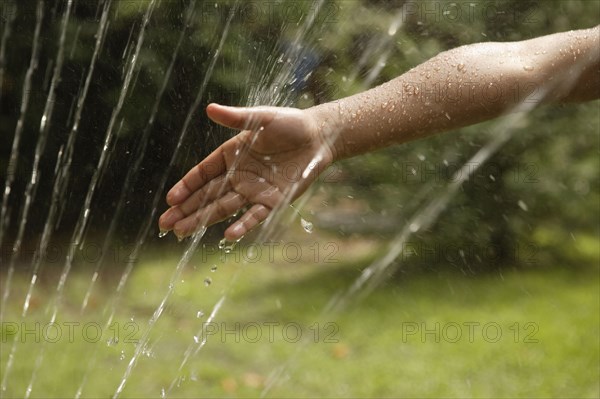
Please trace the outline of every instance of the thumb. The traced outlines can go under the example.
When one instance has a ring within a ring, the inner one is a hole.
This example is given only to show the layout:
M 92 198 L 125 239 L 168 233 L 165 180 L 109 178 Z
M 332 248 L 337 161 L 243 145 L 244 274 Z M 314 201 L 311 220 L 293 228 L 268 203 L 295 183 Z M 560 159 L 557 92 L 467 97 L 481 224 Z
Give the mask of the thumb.
M 254 107 L 250 108 L 246 107 L 233 107 L 220 105 L 215 103 L 211 103 L 207 107 L 206 111 L 209 118 L 220 125 L 241 130 L 255 130 L 262 126 L 266 125 L 272 121 L 276 113 L 272 109 L 272 107 Z

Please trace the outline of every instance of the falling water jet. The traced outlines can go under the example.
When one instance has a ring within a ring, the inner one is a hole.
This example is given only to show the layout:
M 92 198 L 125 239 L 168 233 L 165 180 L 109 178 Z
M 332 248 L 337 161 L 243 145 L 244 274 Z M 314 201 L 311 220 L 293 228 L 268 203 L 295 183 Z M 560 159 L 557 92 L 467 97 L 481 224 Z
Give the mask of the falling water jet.
M 206 335 L 204 329 L 208 323 L 203 323 L 203 328 L 193 337 L 203 337 L 202 340 L 195 341 L 186 350 L 182 361 L 178 370 L 178 374 L 182 372 L 189 360 L 196 356 L 206 344 Z M 316 16 L 320 11 L 323 4 L 323 0 L 318 0 L 315 7 L 311 8 L 311 13 L 305 22 L 304 26 L 299 32 L 296 37 L 296 42 L 300 42 L 302 38 L 315 21 Z M 239 277 L 240 268 L 234 274 L 228 284 L 224 294 L 217 302 L 213 308 L 210 315 L 209 320 L 212 321 L 220 310 L 230 291 Z M 295 192 L 290 189 L 288 193 L 284 193 L 284 201 L 275 209 L 271 212 L 271 216 L 276 213 L 282 215 L 285 210 L 287 205 L 291 205 L 291 199 Z M 268 226 L 280 219 L 268 218 L 264 223 L 260 233 L 256 241 L 261 242 L 265 240 L 269 231 Z M 274 82 L 289 80 L 291 73 L 289 69 L 279 71 L 278 78 Z M 167 390 L 162 392 L 164 398 L 181 381 L 181 376 L 176 376 Z M 249 102 L 258 105 L 261 97 L 261 92 L 257 92 L 250 96 L 255 100 Z M 319 151 L 308 165 L 312 165 L 324 156 L 323 152 Z M 236 159 L 232 168 L 234 171 L 240 159 L 247 154 L 240 154 Z M 272 85 L 264 92 L 272 95 L 276 92 L 272 90 Z M 221 240 L 219 247 L 225 250 L 225 241 Z M 245 128 L 247 129 L 252 127 L 253 123 L 250 120 Z M 311 170 L 307 167 L 304 173 L 308 176 Z M 253 135 L 252 140 L 256 139 L 258 131 Z M 295 55 L 299 58 L 299 52 Z M 202 204 L 201 208 L 207 204 Z M 266 87 L 261 84 L 260 87 Z
M 20 115 L 16 125 L 10 157 L 8 165 L 5 187 L 3 194 L 2 205 L 0 217 L 0 247 L 2 246 L 4 233 L 9 224 L 9 198 L 12 191 L 12 185 L 14 181 L 19 155 L 19 147 L 25 121 L 24 119 L 28 109 L 32 76 L 38 65 L 39 57 L 39 40 L 43 16 L 43 1 L 39 0 L 36 13 L 36 24 L 34 32 L 32 51 L 29 66 L 25 75 L 22 92 L 23 94 L 20 110 Z M 4 311 L 11 287 L 10 286 L 15 267 L 13 258 L 11 257 L 10 264 L 5 280 L 0 309 L 0 323 L 3 319 Z M 5 387 L 3 382 L 2 387 Z M 0 76 L 0 82 L 2 81 Z
M 406 2 L 392 19 L 392 21 L 387 31 L 378 41 L 376 45 L 367 47 L 355 65 L 346 83 L 349 85 L 355 82 L 358 75 L 366 66 L 369 61 L 375 58 L 375 54 L 380 54 L 376 62 L 365 78 L 360 84 L 363 90 L 370 88 L 379 75 L 391 53 L 396 47 L 394 39 L 407 17 L 407 7 L 411 4 Z
M 155 217 L 159 202 L 167 180 L 170 170 L 174 164 L 184 140 L 187 136 L 193 115 L 197 110 L 204 95 L 209 80 L 212 75 L 215 65 L 228 34 L 232 19 L 237 10 L 239 2 L 237 0 L 232 7 L 225 25 L 221 39 L 215 52 L 198 93 L 187 115 L 183 126 L 175 149 L 157 190 L 153 201 L 150 216 L 140 230 L 134 250 L 122 276 L 117 289 L 119 293 L 126 281 L 132 269 L 134 263 L 130 260 L 136 260 L 139 255 L 139 250 L 143 244 L 148 234 L 151 224 Z M 193 239 L 177 266 L 175 271 L 172 276 L 168 291 L 153 316 L 149 321 L 148 326 L 133 355 L 129 362 L 120 384 L 117 388 L 113 397 L 116 398 L 121 394 L 127 382 L 128 378 L 136 364 L 139 356 L 145 346 L 152 328 L 162 313 L 165 304 L 170 297 L 172 293 L 174 285 L 177 282 L 182 271 L 187 265 L 205 232 L 207 227 L 202 227 L 199 231 L 194 234 Z M 115 309 L 113 306 L 109 320 L 113 317 Z
M 86 98 L 93 74 L 95 65 L 103 39 L 106 33 L 107 25 L 108 11 L 112 0 L 108 0 L 105 4 L 98 31 L 96 43 L 83 89 L 77 101 L 77 110 L 75 114 L 74 121 L 67 142 L 65 151 L 60 150 L 57 158 L 55 174 L 56 177 L 52 193 L 51 205 L 48 215 L 38 247 L 35 252 L 32 263 L 32 276 L 22 309 L 22 318 L 26 317 L 29 307 L 30 300 L 41 269 L 43 259 L 47 251 L 57 213 L 58 207 L 64 196 L 66 185 L 68 180 L 72 154 L 85 99 Z M 10 372 L 16 351 L 17 335 L 15 335 L 10 352 L 8 361 L 2 383 L 2 389 L 5 390 L 8 376 Z
M 186 13 L 187 15 L 180 35 L 162 84 L 156 95 L 149 119 L 139 141 L 138 142 L 134 157 L 135 160 L 133 164 L 128 170 L 119 199 L 108 230 L 105 236 L 100 259 L 97 263 L 84 299 L 81 306 L 81 313 L 85 310 L 100 272 L 104 264 L 106 255 L 109 251 L 109 246 L 112 241 L 116 229 L 117 223 L 123 211 L 126 200 L 133 191 L 133 182 L 141 167 L 146 151 L 149 138 L 153 128 L 155 119 L 164 93 L 170 80 L 174 65 L 184 38 L 196 4 L 196 0 L 192 0 L 189 5 Z M 159 237 L 164 237 L 167 232 L 160 232 Z
M 102 176 L 106 168 L 108 155 L 112 147 L 114 134 L 114 129 L 117 120 L 120 115 L 126 96 L 130 87 L 131 80 L 135 69 L 140 51 L 144 41 L 145 31 L 156 4 L 156 0 L 152 0 L 149 4 L 143 19 L 142 25 L 139 32 L 135 51 L 128 63 L 129 65 L 117 103 L 113 110 L 105 136 L 103 148 L 94 173 L 90 182 L 81 212 L 80 217 L 76 225 L 72 238 L 67 260 L 57 288 L 57 293 L 59 293 L 59 299 L 70 270 L 74 256 L 74 252 L 82 242 L 83 235 L 88 223 L 91 211 L 90 206 L 99 180 Z M 55 301 L 52 320 L 56 317 L 57 308 L 56 307 L 58 301 Z
M 20 250 L 31 203 L 36 194 L 37 184 L 39 180 L 39 164 L 41 156 L 44 150 L 54 105 L 55 90 L 61 75 L 67 24 L 69 19 L 72 2 L 69 2 L 62 21 L 57 60 L 54 70 L 49 94 L 46 103 L 40 126 L 40 131 L 36 147 L 31 177 L 25 191 L 25 204 L 21 214 L 21 221 L 16 240 L 14 244 L 3 296 L 3 310 L 9 295 L 11 278 L 14 272 L 15 262 Z M 29 88 L 31 84 L 31 76 L 37 65 L 39 54 L 38 46 L 41 23 L 43 19 L 43 1 L 39 1 L 36 14 L 36 24 L 31 62 L 27 72 L 24 84 L 24 90 L 27 90 L 22 101 L 21 114 L 15 134 L 11 156 L 18 153 L 18 144 L 22 130 L 29 97 Z M 2 382 L 1 391 L 5 391 L 9 373 L 14 360 L 15 346 L 16 342 L 14 342 L 9 357 Z M 10 187 L 8 181 L 4 199 L 8 200 L 8 194 L 10 194 Z M 2 214 L 6 217 L 6 210 L 3 198 Z M 25 394 L 27 398 L 31 391 L 31 386 L 29 386 Z M 0 321 L 3 315 L 3 311 L 0 315 Z
M 16 15 L 16 3 L 13 1 L 4 1 L 2 4 L 2 9 L 0 12 L 0 18 L 4 20 L 4 28 L 2 32 L 2 36 L 0 40 L 0 107 L 2 101 L 3 83 L 4 77 L 6 46 L 9 38 L 11 34 L 12 25 L 15 19 Z M 0 244 L 2 242 L 0 238 Z M 1 233 L 0 236 L 1 239 Z
M 235 8 L 232 11 L 225 26 L 222 38 L 210 64 L 198 94 L 193 104 L 188 113 L 184 126 L 181 131 L 177 145 L 169 163 L 163 174 L 161 181 L 153 199 L 151 211 L 138 233 L 135 246 L 132 252 L 125 269 L 120 279 L 113 301 L 112 308 L 109 320 L 111 320 L 115 311 L 116 304 L 132 270 L 133 266 L 139 257 L 139 252 L 144 243 L 156 215 L 156 212 L 170 171 L 175 163 L 183 142 L 188 132 L 189 125 L 191 122 L 192 116 L 196 111 L 203 97 L 206 86 L 211 76 L 219 54 L 223 45 L 229 29 L 230 23 L 233 17 Z
M 108 15 L 112 0 L 106 0 L 96 36 L 96 41 L 94 50 L 86 78 L 84 82 L 83 87 L 77 101 L 76 109 L 72 125 L 64 152 L 58 159 L 56 164 L 57 166 L 56 178 L 52 194 L 51 206 L 39 247 L 37 251 L 38 257 L 38 261 L 34 263 L 33 274 L 37 275 L 40 264 L 39 260 L 45 256 L 47 250 L 47 246 L 57 214 L 58 206 L 63 201 L 71 166 L 75 142 L 78 135 L 80 122 L 84 106 L 92 79 L 97 59 L 103 42 L 106 35 L 108 24 Z M 28 292 L 24 310 L 27 306 L 32 292 Z
M 34 157 L 34 161 L 30 180 L 25 191 L 25 204 L 21 213 L 19 230 L 13 251 L 13 260 L 15 254 L 19 252 L 31 204 L 36 194 L 40 176 L 39 165 L 41 157 L 44 151 L 54 108 L 56 92 L 55 91 L 59 83 L 64 59 L 66 33 L 72 7 L 73 1 L 69 0 L 62 18 L 59 46 L 49 91 L 45 106 L 40 123 L 40 131 Z M 36 364 L 31 379 L 24 396 L 28 398 L 31 392 L 36 373 L 37 367 L 42 361 L 41 356 L 36 359 Z
M 216 303 L 213 308 L 209 317 L 205 322 L 201 323 L 201 328 L 193 337 L 201 337 L 201 339 L 194 340 L 196 345 L 190 344 L 184 353 L 184 357 L 178 369 L 178 375 L 182 372 L 189 359 L 197 354 L 206 344 L 208 336 L 206 328 L 211 325 L 226 299 L 227 294 L 224 294 Z M 164 396 L 170 393 L 177 384 L 180 379 L 180 376 L 175 377 L 166 391 Z
M 149 339 L 149 335 L 152 329 L 164 310 L 165 306 L 173 291 L 177 282 L 180 278 L 182 272 L 189 262 L 207 230 L 206 227 L 201 227 L 194 235 L 192 240 L 179 262 L 174 272 L 171 277 L 167 292 L 149 320 L 147 328 L 137 344 L 135 352 L 130 360 L 120 383 L 112 398 L 118 398 L 122 392 L 131 373 L 137 362 L 137 360 L 145 347 Z
M 96 168 L 90 182 L 83 206 L 79 218 L 75 227 L 64 267 L 59 280 L 54 297 L 49 306 L 52 313 L 49 323 L 54 323 L 56 319 L 58 311 L 58 307 L 62 299 L 62 294 L 66 281 L 71 269 L 75 252 L 80 244 L 89 219 L 91 202 L 94 195 L 97 183 L 105 169 L 109 151 L 114 133 L 114 127 L 121 110 L 130 85 L 131 79 L 144 38 L 145 30 L 157 0 L 152 0 L 148 6 L 143 21 L 138 38 L 136 50 L 130 61 L 128 70 L 117 104 L 113 110 L 106 133 L 103 148 Z M 46 344 L 44 341 L 39 352 L 25 396 L 29 397 L 37 371 L 41 365 Z M 73 0 L 69 0 L 68 7 L 66 13 L 67 19 Z

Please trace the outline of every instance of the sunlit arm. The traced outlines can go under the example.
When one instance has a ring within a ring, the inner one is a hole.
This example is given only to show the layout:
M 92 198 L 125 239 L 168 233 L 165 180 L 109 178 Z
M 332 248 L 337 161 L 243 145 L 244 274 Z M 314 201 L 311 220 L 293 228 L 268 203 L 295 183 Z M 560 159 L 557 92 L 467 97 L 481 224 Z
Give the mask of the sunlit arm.
M 390 145 L 409 141 L 440 132 L 458 128 L 493 118 L 512 110 L 528 109 L 536 105 L 551 102 L 585 101 L 600 98 L 600 25 L 591 29 L 559 33 L 524 41 L 500 43 L 491 42 L 468 45 L 443 52 L 414 68 L 397 78 L 370 90 L 333 102 L 311 108 L 306 112 L 314 114 L 325 134 L 332 135 L 334 159 L 342 159 Z
M 483 43 L 464 46 L 441 53 L 397 78 L 363 93 L 303 110 L 273 107 L 237 108 L 212 104 L 207 107 L 207 115 L 214 121 L 224 126 L 242 130 L 239 134 L 224 143 L 183 177 L 167 194 L 168 209 L 159 220 L 161 231 L 173 230 L 178 237 L 190 236 L 200 225 L 207 226 L 229 217 L 246 207 L 246 212 L 226 230 L 225 237 L 235 241 L 267 218 L 273 209 L 300 196 L 326 167 L 334 161 L 391 145 L 409 141 L 494 118 L 504 113 L 530 109 L 543 103 L 582 101 L 600 98 L 600 27 L 590 29 L 560 33 L 525 41 L 508 43 Z M 295 176 L 290 171 L 300 171 Z

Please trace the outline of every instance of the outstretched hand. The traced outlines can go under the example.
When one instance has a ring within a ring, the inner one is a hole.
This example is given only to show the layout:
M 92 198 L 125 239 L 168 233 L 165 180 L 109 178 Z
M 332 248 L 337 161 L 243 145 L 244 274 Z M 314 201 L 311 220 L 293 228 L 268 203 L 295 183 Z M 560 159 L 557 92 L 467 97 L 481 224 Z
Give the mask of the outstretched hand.
M 293 108 L 264 107 L 240 108 L 210 104 L 207 108 L 208 117 L 223 126 L 243 130 L 238 134 L 224 143 L 186 174 L 168 193 L 166 199 L 170 207 L 158 220 L 161 231 L 173 231 L 180 238 L 191 235 L 201 226 L 207 226 L 228 218 L 245 208 L 246 212 L 225 231 L 225 239 L 235 241 L 265 220 L 273 209 L 285 200 L 293 200 L 300 196 L 333 160 L 332 149 L 321 134 L 318 123 L 313 115 L 305 111 Z

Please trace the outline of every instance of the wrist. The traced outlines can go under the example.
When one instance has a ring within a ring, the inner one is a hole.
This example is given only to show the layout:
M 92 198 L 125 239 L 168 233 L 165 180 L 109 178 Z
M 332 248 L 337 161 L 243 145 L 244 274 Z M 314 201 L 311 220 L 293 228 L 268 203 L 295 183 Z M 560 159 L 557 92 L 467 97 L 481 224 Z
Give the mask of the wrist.
M 332 102 L 314 106 L 304 110 L 315 125 L 315 130 L 318 140 L 329 149 L 331 156 L 331 164 L 346 157 L 343 141 L 342 132 L 342 126 L 338 102 Z

